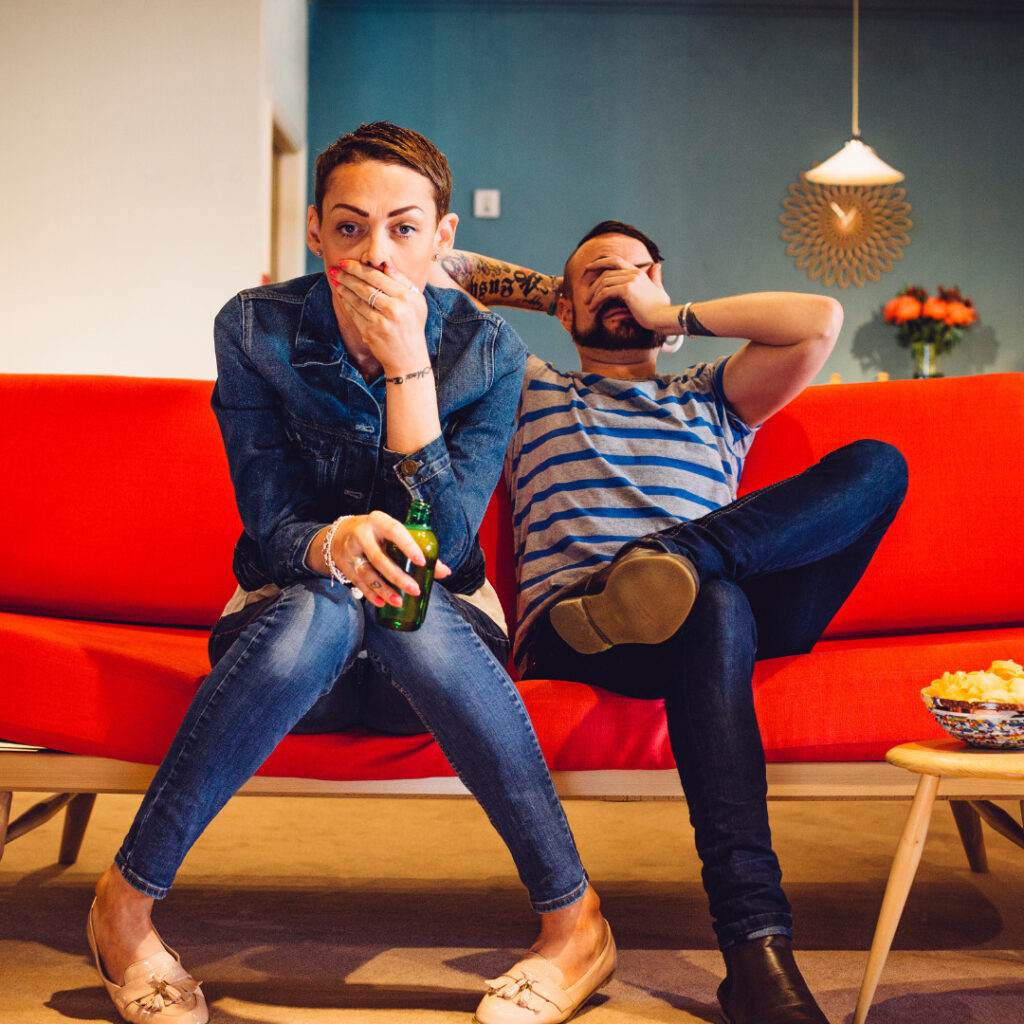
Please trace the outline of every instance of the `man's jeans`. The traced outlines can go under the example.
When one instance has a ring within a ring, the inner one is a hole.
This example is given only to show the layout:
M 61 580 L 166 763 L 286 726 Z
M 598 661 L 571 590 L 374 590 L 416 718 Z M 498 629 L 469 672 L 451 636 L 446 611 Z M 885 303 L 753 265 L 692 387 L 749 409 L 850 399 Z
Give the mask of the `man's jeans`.
M 441 586 L 434 588 L 425 622 L 417 632 L 396 632 L 377 626 L 372 605 L 353 599 L 349 589 L 320 578 L 288 586 L 239 636 L 201 685 L 114 861 L 129 884 L 155 899 L 165 896 L 188 849 L 229 798 L 252 776 L 278 743 L 365 650 L 376 673 L 391 680 L 421 716 L 462 781 L 476 797 L 508 847 L 537 912 L 552 911 L 571 904 L 586 891 L 586 877 L 524 705 L 508 675 Z
M 646 537 L 624 547 L 616 557 L 637 546 L 654 547 L 687 556 L 698 570 L 701 590 L 687 620 L 672 638 L 658 645 L 624 644 L 595 655 L 577 654 L 553 630 L 547 615 L 540 616 L 529 642 L 527 676 L 576 679 L 631 697 L 665 700 L 670 741 L 687 801 L 717 937 L 721 948 L 769 934 L 792 934 L 791 910 L 781 887 L 781 872 L 772 846 L 766 801 L 765 760 L 750 685 L 755 660 L 809 652 L 861 576 L 906 495 L 906 461 L 893 446 L 866 439 L 836 450 L 801 474 L 748 495 L 697 520 Z M 584 590 L 586 580 L 565 589 L 559 597 L 572 597 Z M 670 594 L 651 594 L 650 600 L 670 600 Z

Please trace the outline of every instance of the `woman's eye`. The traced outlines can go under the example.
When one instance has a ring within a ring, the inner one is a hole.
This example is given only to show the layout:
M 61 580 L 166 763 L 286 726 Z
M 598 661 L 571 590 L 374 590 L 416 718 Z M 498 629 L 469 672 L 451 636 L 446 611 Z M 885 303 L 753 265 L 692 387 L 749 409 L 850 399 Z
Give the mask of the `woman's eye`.
M 358 226 L 352 223 L 343 223 L 338 225 L 337 229 L 339 233 L 345 236 L 351 236 L 356 234 L 358 230 Z
M 416 233 L 417 229 L 413 224 L 400 224 L 395 229 L 398 234 L 403 237 L 409 237 Z

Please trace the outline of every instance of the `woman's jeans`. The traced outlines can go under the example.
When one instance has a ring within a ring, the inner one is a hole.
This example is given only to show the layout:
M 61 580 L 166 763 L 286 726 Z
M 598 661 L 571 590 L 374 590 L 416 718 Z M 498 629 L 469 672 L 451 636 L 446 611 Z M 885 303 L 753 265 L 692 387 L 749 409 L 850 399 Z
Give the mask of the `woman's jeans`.
M 464 616 L 461 601 L 435 586 L 424 623 L 416 632 L 396 632 L 376 625 L 373 605 L 353 598 L 349 589 L 320 578 L 288 586 L 242 631 L 200 686 L 114 860 L 129 884 L 155 899 L 165 897 L 186 854 L 205 827 L 302 717 L 350 671 L 364 649 L 373 672 L 401 691 L 435 737 L 458 776 L 482 806 L 509 849 L 536 912 L 548 912 L 567 906 L 582 896 L 588 882 L 522 700 L 506 672 Z
M 671 746 L 686 797 L 717 937 L 722 948 L 769 934 L 792 934 L 791 910 L 781 887 L 781 872 L 772 846 L 766 801 L 765 757 L 754 708 L 751 684 L 755 660 L 808 652 L 857 583 L 904 499 L 907 479 L 906 463 L 895 447 L 866 439 L 836 450 L 801 474 L 748 495 L 704 517 L 643 538 L 623 548 L 652 547 L 687 556 L 698 570 L 701 590 L 684 624 L 670 639 L 658 645 L 624 644 L 594 655 L 579 655 L 555 633 L 546 614 L 539 617 L 528 647 L 528 676 L 576 679 L 628 696 L 664 700 Z M 575 596 L 586 588 L 587 579 L 565 589 L 559 597 Z M 670 595 L 652 593 L 650 600 L 668 600 Z

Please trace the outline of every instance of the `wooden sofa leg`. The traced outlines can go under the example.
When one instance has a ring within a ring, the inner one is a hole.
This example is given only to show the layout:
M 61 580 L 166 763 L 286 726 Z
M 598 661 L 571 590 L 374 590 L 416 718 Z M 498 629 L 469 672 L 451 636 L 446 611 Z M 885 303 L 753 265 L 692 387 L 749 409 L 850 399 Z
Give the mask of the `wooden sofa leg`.
M 67 805 L 58 860 L 61 865 L 70 865 L 76 862 L 97 794 L 89 793 L 81 793 L 74 796 Z
M 950 806 L 972 872 L 980 873 L 988 871 L 987 853 L 979 814 L 967 800 L 950 800 Z
M 13 792 L 7 791 L 0 791 L 0 859 L 2 859 L 7 837 L 7 829 L 12 801 Z

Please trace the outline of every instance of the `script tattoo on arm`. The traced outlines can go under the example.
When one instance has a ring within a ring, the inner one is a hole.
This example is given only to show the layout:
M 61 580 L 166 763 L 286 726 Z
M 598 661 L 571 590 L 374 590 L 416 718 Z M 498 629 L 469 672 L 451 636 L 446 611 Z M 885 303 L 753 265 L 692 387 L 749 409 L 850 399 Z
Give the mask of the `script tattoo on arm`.
M 684 335 L 692 337 L 695 336 L 718 337 L 715 333 L 706 327 L 697 317 L 692 308 L 692 304 L 688 304 L 679 310 L 678 321 Z
M 549 312 L 553 308 L 557 295 L 555 279 L 551 276 L 498 260 L 463 251 L 454 250 L 442 260 L 443 269 L 463 288 L 482 303 Z

